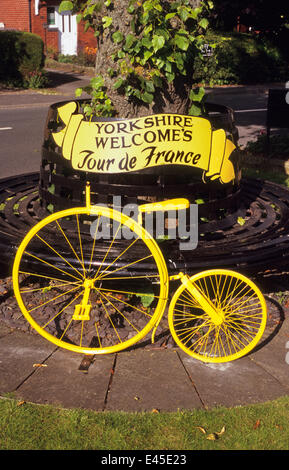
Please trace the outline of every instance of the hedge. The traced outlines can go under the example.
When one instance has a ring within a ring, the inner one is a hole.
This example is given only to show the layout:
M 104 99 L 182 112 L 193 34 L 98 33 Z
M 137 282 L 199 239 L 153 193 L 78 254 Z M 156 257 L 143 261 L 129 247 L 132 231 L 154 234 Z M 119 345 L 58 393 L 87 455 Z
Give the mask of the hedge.
M 38 35 L 26 32 L 6 30 L 4 31 L 0 31 L 0 80 L 3 81 L 17 82 L 23 85 L 30 73 L 41 71 L 44 65 L 44 45 L 42 39 Z
M 196 58 L 193 67 L 193 77 L 195 82 L 210 85 L 237 84 L 249 84 L 284 81 L 288 79 L 288 65 L 280 50 L 267 39 L 243 33 L 224 33 L 208 32 L 204 37 L 204 42 L 212 47 L 212 55 L 200 58 Z

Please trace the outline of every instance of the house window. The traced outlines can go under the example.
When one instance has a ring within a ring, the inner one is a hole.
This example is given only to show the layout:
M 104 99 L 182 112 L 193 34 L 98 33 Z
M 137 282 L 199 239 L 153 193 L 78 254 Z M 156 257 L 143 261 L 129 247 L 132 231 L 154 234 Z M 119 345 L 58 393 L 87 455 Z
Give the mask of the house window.
M 49 27 L 53 27 L 56 26 L 56 22 L 55 7 L 47 7 L 47 23 Z

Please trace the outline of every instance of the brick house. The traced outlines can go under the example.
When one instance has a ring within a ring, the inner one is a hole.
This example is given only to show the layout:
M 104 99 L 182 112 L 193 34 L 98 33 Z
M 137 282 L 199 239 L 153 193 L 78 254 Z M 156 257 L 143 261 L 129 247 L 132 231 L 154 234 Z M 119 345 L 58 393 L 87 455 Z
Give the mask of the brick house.
M 31 32 L 39 35 L 44 41 L 46 51 L 53 51 L 68 55 L 72 55 L 76 54 L 87 47 L 96 47 L 97 41 L 92 32 L 84 32 L 84 23 L 77 24 L 76 19 L 76 15 L 72 15 L 67 12 L 59 13 L 58 8 L 61 0 L 0 0 L 0 29 L 13 29 Z

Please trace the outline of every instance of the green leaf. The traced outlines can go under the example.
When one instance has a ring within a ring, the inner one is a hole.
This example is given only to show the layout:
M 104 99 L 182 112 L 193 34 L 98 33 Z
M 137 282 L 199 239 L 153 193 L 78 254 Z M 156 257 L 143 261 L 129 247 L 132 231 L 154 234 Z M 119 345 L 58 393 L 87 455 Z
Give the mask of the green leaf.
M 176 15 L 175 11 L 174 13 L 169 13 L 165 16 L 165 20 L 168 20 L 176 16 Z
M 209 22 L 206 18 L 202 18 L 198 23 L 200 27 L 203 27 L 201 28 L 206 29 L 208 26 Z
M 190 100 L 196 102 L 200 102 L 203 100 L 205 93 L 205 89 L 202 87 L 198 88 L 196 88 L 191 90 L 189 96 Z
M 154 96 L 154 95 L 148 92 L 144 92 L 141 96 L 142 97 L 142 101 L 144 101 L 144 102 L 149 104 L 152 103 Z
M 155 89 L 154 85 L 152 81 L 147 80 L 145 83 L 145 87 L 147 92 L 152 93 L 154 93 Z
M 131 48 L 135 41 L 135 36 L 132 34 L 128 34 L 126 38 L 125 47 L 124 45 L 124 50 L 127 50 Z
M 196 116 L 200 116 L 201 114 L 201 107 L 197 105 L 193 104 L 192 104 L 189 110 L 188 114 L 191 115 Z
M 173 73 L 168 72 L 167 71 L 166 76 L 168 83 L 171 83 L 175 78 L 175 74 Z
M 156 75 L 153 75 L 152 78 L 153 82 L 156 87 L 158 87 L 162 88 L 163 86 L 163 82 L 160 76 Z
M 143 306 L 144 307 L 149 307 L 154 300 L 154 293 L 150 293 L 152 294 L 142 294 L 136 295 L 141 298 L 140 299 Z
M 188 19 L 189 15 L 188 9 L 185 7 L 181 7 L 179 11 L 180 18 L 185 22 Z
M 77 88 L 75 91 L 75 97 L 80 97 L 82 95 L 83 89 L 81 88 Z
M 125 80 L 121 78 L 119 78 L 115 83 L 113 86 L 114 89 L 117 89 L 121 87 L 125 82 Z
M 117 44 L 123 41 L 124 37 L 122 33 L 119 31 L 117 31 L 112 34 L 112 36 L 113 42 Z
M 164 46 L 165 42 L 165 38 L 162 36 L 158 35 L 154 35 L 152 39 L 152 44 L 155 52 L 156 52 L 162 48 Z
M 72 1 L 67 0 L 63 0 L 65 1 L 62 1 L 59 7 L 59 13 L 63 12 L 64 11 L 69 11 L 73 10 L 73 5 Z
M 104 86 L 104 81 L 102 77 L 100 76 L 96 76 L 91 79 L 90 84 L 94 89 L 98 89 Z
M 175 37 L 174 41 L 175 43 L 179 48 L 180 49 L 186 51 L 188 49 L 190 42 L 188 38 L 182 35 L 178 34 Z
M 241 217 L 238 217 L 237 221 L 239 225 L 243 226 L 245 223 L 245 219 Z
M 85 115 L 90 116 L 93 112 L 93 111 L 91 107 L 92 106 L 87 105 L 84 107 L 84 111 L 83 109 Z
M 51 194 L 55 194 L 55 186 L 56 185 L 52 184 L 48 187 L 48 190 Z
M 109 27 L 110 25 L 111 27 L 112 21 L 112 17 L 104 16 L 102 19 L 103 27 L 104 29 Z
M 152 43 L 150 39 L 148 37 L 144 37 L 143 39 L 142 37 L 141 43 L 145 48 L 150 49 L 152 48 Z

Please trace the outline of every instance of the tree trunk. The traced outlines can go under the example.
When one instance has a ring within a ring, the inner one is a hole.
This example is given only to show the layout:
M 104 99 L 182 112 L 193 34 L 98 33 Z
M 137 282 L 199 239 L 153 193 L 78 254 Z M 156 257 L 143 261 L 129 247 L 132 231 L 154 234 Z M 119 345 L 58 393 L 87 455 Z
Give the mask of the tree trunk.
M 189 72 L 186 76 L 179 76 L 158 93 L 156 99 L 150 104 L 143 103 L 139 101 L 133 100 L 113 89 L 113 82 L 111 78 L 107 73 L 108 68 L 115 69 L 115 63 L 111 58 L 112 54 L 119 48 L 111 39 L 109 29 L 105 29 L 102 36 L 99 38 L 95 69 L 96 75 L 100 75 L 104 78 L 107 89 L 107 93 L 112 101 L 118 116 L 125 118 L 141 116 L 158 113 L 172 113 L 187 114 L 189 103 L 188 97 L 192 84 L 191 74 Z M 110 15 L 113 19 L 113 25 L 126 37 L 130 30 L 131 15 L 127 13 L 128 0 L 117 0 L 117 6 L 111 10 Z

